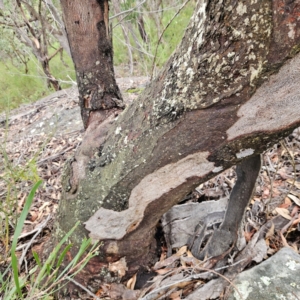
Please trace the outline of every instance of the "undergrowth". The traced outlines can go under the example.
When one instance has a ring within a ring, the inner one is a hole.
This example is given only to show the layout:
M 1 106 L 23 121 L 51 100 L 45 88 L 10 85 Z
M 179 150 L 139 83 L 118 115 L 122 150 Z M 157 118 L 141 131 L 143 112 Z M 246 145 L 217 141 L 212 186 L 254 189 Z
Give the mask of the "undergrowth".
M 4 111 L 9 111 L 20 106 L 21 104 L 33 102 L 43 97 L 53 93 L 53 89 L 47 87 L 46 79 L 36 59 L 31 54 L 31 58 L 28 64 L 28 73 L 25 75 L 24 65 L 13 63 L 9 59 L 0 58 L 0 71 L 2 75 L 0 78 L 0 89 L 2 92 L 0 95 L 0 113 Z M 136 26 L 132 26 L 135 36 L 137 36 L 142 49 L 138 50 L 132 37 L 130 37 L 130 47 L 132 51 L 134 68 L 134 75 L 146 75 L 150 77 L 155 53 L 159 37 L 155 23 L 147 14 L 144 14 L 145 29 L 149 38 L 149 43 L 143 42 L 140 37 Z M 158 46 L 157 56 L 155 60 L 155 65 L 157 70 L 161 68 L 171 55 L 180 41 L 184 33 L 194 9 L 195 4 L 192 0 L 176 17 L 165 32 Z M 128 66 L 129 62 L 127 46 L 124 40 L 120 24 L 114 19 L 113 24 L 114 63 L 117 68 L 117 76 L 131 76 Z M 62 88 L 66 88 L 75 82 L 75 72 L 71 58 L 65 52 L 62 58 L 58 55 L 53 58 L 50 63 L 51 72 L 60 82 Z M 179 7 L 176 7 L 171 9 L 167 9 L 163 12 L 161 20 L 162 31 L 164 28 L 177 12 Z M 135 19 L 136 14 L 132 13 L 126 17 L 126 21 L 135 25 Z M 51 54 L 54 50 L 52 48 Z
M 53 294 L 58 290 L 65 286 L 69 281 L 75 282 L 74 277 L 77 273 L 81 271 L 91 258 L 98 254 L 98 244 L 92 245 L 90 239 L 84 239 L 81 244 L 77 253 L 69 263 L 65 263 L 65 258 L 72 246 L 68 242 L 69 238 L 79 224 L 79 222 L 58 242 L 50 254 L 47 259 L 43 260 L 38 253 L 31 250 L 39 237 L 43 234 L 44 227 L 40 224 L 36 226 L 36 230 L 27 236 L 22 234 L 23 228 L 38 190 L 42 186 L 42 181 L 39 177 L 36 162 L 38 153 L 22 164 L 14 161 L 7 153 L 5 149 L 5 143 L 3 143 L 4 147 L 0 147 L 0 181 L 2 189 L 0 196 L 0 300 L 29 299 L 53 299 Z M 24 199 L 24 203 L 20 204 L 19 197 L 21 190 L 25 185 L 29 195 Z M 46 225 L 51 216 L 49 215 L 43 223 Z
M 15 65 L 10 61 L 6 61 L 0 60 L 0 72 L 3 76 L 0 76 L 0 89 L 2 92 L 0 95 L 0 111 L 9 111 L 25 103 L 30 103 L 35 101 L 54 92 L 53 88 L 47 88 L 46 79 L 36 59 L 32 56 L 31 60 L 28 64 L 28 74 L 25 73 L 22 65 Z M 73 68 L 73 64 L 70 57 L 65 54 L 63 58 L 63 63 L 58 55 L 51 60 L 51 70 L 54 76 L 59 79 L 62 88 L 70 87 L 72 80 L 75 80 L 75 73 Z

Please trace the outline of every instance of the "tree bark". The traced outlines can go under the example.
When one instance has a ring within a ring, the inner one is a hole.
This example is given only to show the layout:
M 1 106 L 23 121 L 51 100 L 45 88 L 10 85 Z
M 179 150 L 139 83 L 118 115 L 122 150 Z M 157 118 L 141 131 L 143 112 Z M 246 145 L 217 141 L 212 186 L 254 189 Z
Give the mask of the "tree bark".
M 91 122 L 97 121 L 101 122 L 108 114 L 115 113 L 123 107 L 121 94 L 115 80 L 113 65 L 113 53 L 109 23 L 109 7 L 108 0 L 93 0 L 86 3 L 80 0 L 61 0 L 65 24 L 72 56 L 75 66 L 79 92 L 79 100 L 84 127 L 87 128 Z
M 85 124 L 89 125 L 82 143 L 75 156 L 67 165 L 63 182 L 64 190 L 60 205 L 54 237 L 58 239 L 68 231 L 78 219 L 86 225 L 79 228 L 71 241 L 77 246 L 86 235 L 102 243 L 101 254 L 90 262 L 82 279 L 99 278 L 109 281 L 112 275 L 108 270 L 108 263 L 125 258 L 127 266 L 127 276 L 133 275 L 141 266 L 150 266 L 156 258 L 154 236 L 157 223 L 162 215 L 194 188 L 231 166 L 257 155 L 300 125 L 300 98 L 298 81 L 300 77 L 300 0 L 235 1 L 231 0 L 199 0 L 182 42 L 159 75 L 145 90 L 143 94 L 117 117 L 113 113 L 96 120 L 86 113 L 104 106 L 109 108 L 113 106 L 107 98 L 94 102 L 92 96 L 101 84 L 111 82 L 115 88 L 112 67 L 99 59 L 102 68 L 95 67 L 98 57 L 112 61 L 111 50 L 102 11 L 97 0 L 85 4 L 80 0 L 62 0 L 66 25 L 76 69 Z M 107 45 L 107 53 L 99 52 L 98 42 L 101 35 Z M 120 99 L 119 91 L 113 88 L 105 94 Z M 89 14 L 91 22 L 89 27 L 79 26 Z M 106 76 L 105 80 L 99 75 L 102 69 Z M 83 49 L 81 39 L 88 46 Z

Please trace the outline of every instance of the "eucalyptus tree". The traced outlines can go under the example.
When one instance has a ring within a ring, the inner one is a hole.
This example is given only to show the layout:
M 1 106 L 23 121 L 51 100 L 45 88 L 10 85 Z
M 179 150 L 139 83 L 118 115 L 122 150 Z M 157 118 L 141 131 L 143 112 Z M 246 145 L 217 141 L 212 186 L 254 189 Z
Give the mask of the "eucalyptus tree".
M 14 64 L 17 61 L 23 63 L 25 67 L 25 72 L 29 70 L 27 64 L 30 56 L 29 53 L 32 53 L 38 61 L 45 76 L 49 86 L 51 86 L 56 90 L 60 90 L 60 85 L 58 81 L 52 74 L 50 66 L 50 62 L 53 58 L 64 50 L 70 55 L 70 51 L 66 34 L 59 7 L 58 1 L 46 0 L 5 0 L 0 2 L 0 23 L 2 26 L 2 32 L 5 36 L 5 40 L 2 43 L 2 48 L 6 54 L 11 59 Z
M 260 167 L 259 154 L 300 124 L 300 98 L 298 81 L 300 77 L 300 1 L 278 0 L 255 1 L 215 0 L 199 0 L 181 43 L 159 74 L 146 88 L 138 99 L 125 108 L 120 91 L 115 80 L 113 66 L 113 54 L 109 22 L 109 0 L 93 0 L 86 2 L 79 0 L 61 0 L 70 47 L 75 66 L 80 97 L 81 114 L 86 131 L 82 143 L 73 159 L 67 163 L 63 183 L 64 189 L 52 242 L 64 235 L 79 220 L 82 224 L 71 240 L 77 247 L 85 236 L 89 236 L 96 241 L 101 241 L 100 254 L 89 263 L 81 279 L 119 280 L 118 274 L 109 273 L 109 263 L 120 261 L 124 266 L 127 278 L 141 268 L 151 266 L 156 258 L 156 244 L 154 238 L 157 224 L 162 215 L 198 185 L 233 165 L 238 165 L 238 183 L 232 194 L 224 222 L 204 248 L 193 254 L 199 257 L 219 255 L 226 252 L 234 243 L 237 229 Z

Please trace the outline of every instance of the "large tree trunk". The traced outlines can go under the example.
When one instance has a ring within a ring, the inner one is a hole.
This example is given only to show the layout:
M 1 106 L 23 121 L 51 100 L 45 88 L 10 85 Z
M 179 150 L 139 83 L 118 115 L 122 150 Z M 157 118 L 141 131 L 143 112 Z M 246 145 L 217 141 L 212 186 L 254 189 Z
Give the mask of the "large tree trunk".
M 90 80 L 106 84 L 107 80 L 114 85 L 102 103 L 108 103 L 106 107 L 111 108 L 109 97 L 120 97 L 113 76 L 112 66 L 104 65 L 108 60 L 104 59 L 111 48 L 99 58 L 100 63 L 106 74 L 105 80 L 99 76 L 98 62 L 98 43 L 95 37 L 107 37 L 106 28 L 96 24 L 101 17 L 101 1 L 90 1 L 85 4 L 80 0 L 63 0 L 65 19 L 78 78 L 84 122 L 89 125 L 83 141 L 75 157 L 67 166 L 63 183 L 64 189 L 57 220 L 56 239 L 66 233 L 79 219 L 83 224 L 72 238 L 74 244 L 79 244 L 83 237 L 88 235 L 94 239 L 102 241 L 101 254 L 90 263 L 84 276 L 102 277 L 107 280 L 111 278 L 105 267 L 108 263 L 125 257 L 129 276 L 141 266 L 152 264 L 155 254 L 154 234 L 160 217 L 195 187 L 229 167 L 260 153 L 300 124 L 300 95 L 299 91 L 300 65 L 300 0 L 237 1 L 233 0 L 200 0 L 181 44 L 159 75 L 145 90 L 143 94 L 117 117 L 112 113 L 98 121 L 87 117 L 87 111 L 92 112 L 94 106 L 85 100 L 88 88 L 93 94 L 100 84 L 90 86 Z M 84 14 L 89 15 L 94 25 L 82 31 L 81 26 Z M 93 38 L 85 35 L 94 28 Z M 76 30 L 71 26 L 71 22 L 80 24 Z M 109 46 L 109 37 L 105 41 Z

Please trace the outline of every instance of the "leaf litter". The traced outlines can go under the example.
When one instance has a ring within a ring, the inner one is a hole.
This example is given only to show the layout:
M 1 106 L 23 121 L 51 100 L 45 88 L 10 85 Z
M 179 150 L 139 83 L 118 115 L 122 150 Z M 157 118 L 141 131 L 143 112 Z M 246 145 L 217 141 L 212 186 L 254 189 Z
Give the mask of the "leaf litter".
M 134 290 L 137 279 L 136 275 L 124 284 L 102 284 L 96 294 L 99 299 L 181 299 L 186 298 L 195 291 L 202 290 L 205 297 L 214 297 L 222 299 L 226 286 L 230 285 L 233 278 L 237 273 L 258 263 L 277 252 L 284 246 L 290 247 L 299 253 L 300 249 L 300 128 L 288 137 L 265 152 L 263 156 L 263 163 L 254 194 L 246 211 L 243 227 L 243 234 L 247 243 L 241 251 L 232 250 L 225 264 L 221 267 L 216 266 L 219 261 L 211 259 L 201 262 L 193 256 L 186 246 L 179 249 L 173 249 L 173 254 L 167 255 L 167 248 L 162 237 L 161 256 L 151 270 L 156 274 L 141 290 Z M 79 116 L 77 94 L 71 89 L 64 93 L 53 95 L 14 111 L 8 119 L 0 115 L 0 141 L 5 147 L 0 155 L 0 160 L 4 163 L 4 150 L 11 166 L 19 170 L 26 169 L 26 175 L 21 172 L 15 186 L 17 205 L 17 212 L 21 211 L 26 197 L 34 180 L 40 178 L 44 180 L 44 187 L 36 193 L 35 198 L 18 243 L 19 261 L 27 266 L 24 271 L 33 264 L 32 250 L 38 253 L 42 243 L 50 236 L 53 220 L 61 195 L 61 173 L 66 160 L 73 156 L 82 139 L 83 130 Z M 185 198 L 182 202 L 198 202 L 228 197 L 236 179 L 234 168 L 231 168 L 205 183 L 201 184 L 196 190 Z M 0 201 L 4 202 L 9 192 L 7 182 L 2 180 L 6 171 L 2 162 L 0 168 Z M 0 267 L 7 264 L 8 257 L 5 253 L 6 246 L 0 240 Z M 123 276 L 126 268 L 121 260 L 110 267 Z M 123 83 L 122 92 L 132 86 L 133 81 Z M 137 96 L 131 93 L 129 102 Z M 51 126 L 51 123 L 56 117 L 56 124 Z M 87 295 L 85 299 L 94 299 Z M 9 232 L 13 235 L 13 227 Z M 145 82 L 144 77 L 141 82 Z

